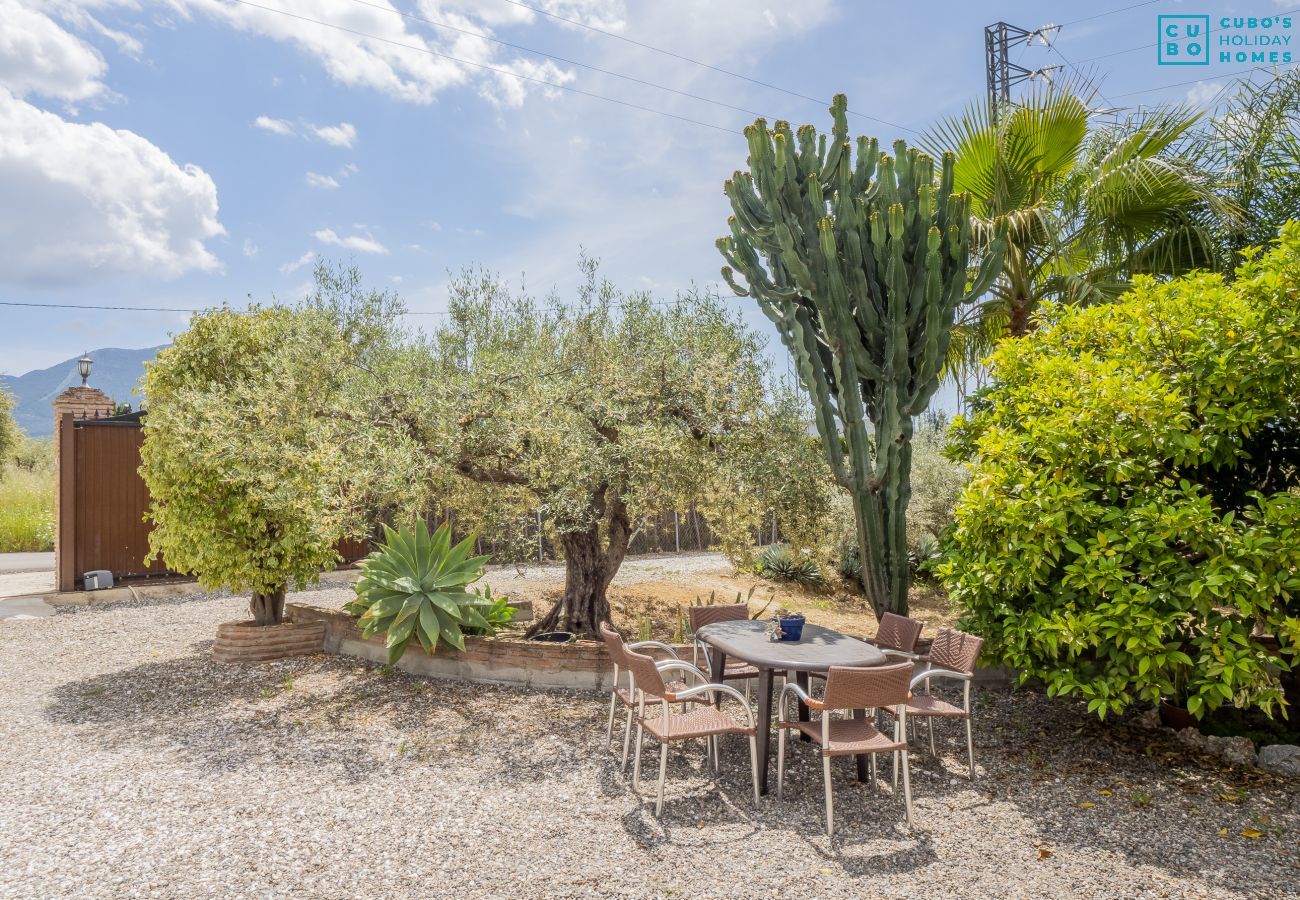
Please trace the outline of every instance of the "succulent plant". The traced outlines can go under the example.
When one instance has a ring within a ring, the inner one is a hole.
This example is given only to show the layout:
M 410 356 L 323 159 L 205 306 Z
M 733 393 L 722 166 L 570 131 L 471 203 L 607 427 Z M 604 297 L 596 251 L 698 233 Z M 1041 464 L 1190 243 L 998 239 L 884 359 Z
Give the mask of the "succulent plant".
M 794 582 L 798 584 L 813 586 L 823 583 L 824 579 L 820 566 L 812 558 L 796 554 L 788 544 L 772 544 L 758 553 L 757 566 L 760 575 Z
M 864 588 L 878 612 L 906 613 L 908 577 L 905 519 L 909 500 L 913 417 L 924 411 L 938 387 L 957 307 L 983 293 L 1000 271 L 1007 223 L 998 221 L 979 271 L 971 272 L 971 196 L 954 192 L 955 157 L 948 152 L 940 162 L 898 140 L 892 156 L 881 153 L 877 140 L 849 137 L 845 95 L 837 95 L 832 104 L 833 131 L 819 136 L 810 124 L 793 131 L 787 122 L 758 120 L 746 128 L 749 171 L 737 171 L 723 188 L 731 203 L 730 234 L 716 243 L 727 263 L 721 275 L 738 295 L 755 297 L 795 360 L 801 380 L 810 397 L 827 458 L 838 481 L 853 497 Z
M 431 535 L 424 521 L 417 521 L 415 527 L 395 530 L 385 525 L 385 543 L 361 563 L 362 574 L 356 585 L 357 599 L 346 607 L 351 614 L 358 617 L 364 638 L 386 633 L 389 664 L 397 662 L 413 639 L 432 654 L 440 642 L 463 651 L 466 629 L 475 629 L 488 634 L 495 628 L 489 618 L 498 603 L 486 588 L 483 592 L 468 591 L 466 587 L 482 577 L 488 556 L 470 556 L 476 538 L 471 535 L 452 547 L 450 529 L 445 523 Z

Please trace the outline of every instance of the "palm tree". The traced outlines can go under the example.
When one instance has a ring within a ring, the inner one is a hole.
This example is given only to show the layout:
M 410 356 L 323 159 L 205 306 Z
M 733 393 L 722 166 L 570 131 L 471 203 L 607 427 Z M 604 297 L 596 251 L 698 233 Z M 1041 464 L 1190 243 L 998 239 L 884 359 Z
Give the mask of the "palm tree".
M 1034 327 L 1034 311 L 1045 301 L 1088 303 L 1109 301 L 1125 291 L 1135 274 L 1175 275 L 1199 267 L 1218 267 L 1215 221 L 1231 214 L 1231 206 L 1216 193 L 1216 179 L 1200 166 L 1193 127 L 1201 116 L 1182 108 L 1162 107 L 1115 122 L 1104 122 L 1072 88 L 1048 87 L 1020 105 L 999 109 L 980 104 L 940 124 L 922 143 L 934 154 L 950 148 L 957 153 L 956 189 L 972 193 L 977 232 L 991 238 L 993 220 L 1005 217 L 1010 227 L 1002 274 L 989 292 L 961 313 L 953 333 L 949 366 L 953 374 L 969 373 L 1002 337 L 1024 335 Z
M 1221 252 L 1230 267 L 1240 261 L 1240 253 L 1248 246 L 1265 245 L 1276 238 L 1281 225 L 1288 220 L 1300 218 L 1300 70 L 1275 71 L 1261 83 L 1254 83 L 1254 72 L 1242 79 L 1208 126 L 1206 157 L 1210 165 L 1222 172 L 1224 197 L 1245 213 L 1237 222 L 1227 224 L 1220 237 Z

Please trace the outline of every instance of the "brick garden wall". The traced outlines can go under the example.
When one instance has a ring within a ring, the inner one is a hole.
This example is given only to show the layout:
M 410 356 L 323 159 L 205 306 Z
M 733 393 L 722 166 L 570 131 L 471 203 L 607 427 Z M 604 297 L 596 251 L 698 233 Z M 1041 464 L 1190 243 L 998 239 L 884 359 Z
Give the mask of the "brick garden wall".
M 583 640 L 562 644 L 530 641 L 512 637 L 466 637 L 464 653 L 441 645 L 434 654 L 428 654 L 417 644 L 410 645 L 396 667 L 419 675 L 543 688 L 560 688 L 590 691 L 608 691 L 612 667 L 603 643 Z M 291 603 L 286 605 L 286 615 L 296 622 L 323 622 L 325 626 L 324 652 L 356 657 L 379 663 L 387 662 L 387 652 L 380 637 L 364 639 L 354 619 L 345 612 Z

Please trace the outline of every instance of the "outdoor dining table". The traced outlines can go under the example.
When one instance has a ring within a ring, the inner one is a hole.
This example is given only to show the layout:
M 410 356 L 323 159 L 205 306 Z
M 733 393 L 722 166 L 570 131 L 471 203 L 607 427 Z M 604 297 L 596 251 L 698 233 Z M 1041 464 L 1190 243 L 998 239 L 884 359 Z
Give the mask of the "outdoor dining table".
M 825 673 L 833 666 L 867 667 L 885 664 L 888 659 L 879 649 L 865 642 L 821 626 L 805 624 L 799 641 L 771 641 L 767 633 L 768 622 L 756 620 L 739 620 L 713 623 L 701 627 L 696 634 L 698 640 L 708 645 L 711 681 L 718 684 L 722 681 L 726 660 L 733 657 L 758 669 L 756 736 L 760 793 L 767 794 L 772 724 L 772 691 L 775 672 L 793 673 L 798 684 L 807 691 L 810 673 Z M 865 782 L 869 776 L 867 754 L 857 755 L 857 778 Z M 809 710 L 799 703 L 798 717 L 803 721 L 809 720 Z M 854 710 L 854 717 L 865 716 L 866 710 Z

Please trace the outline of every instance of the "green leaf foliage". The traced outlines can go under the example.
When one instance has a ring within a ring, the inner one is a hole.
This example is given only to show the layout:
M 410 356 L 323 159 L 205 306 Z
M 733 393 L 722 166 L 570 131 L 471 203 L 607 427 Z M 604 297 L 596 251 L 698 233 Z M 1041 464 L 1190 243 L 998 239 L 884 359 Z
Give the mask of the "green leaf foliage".
M 359 619 L 364 638 L 385 634 L 389 665 L 397 662 L 414 639 L 430 654 L 440 643 L 463 651 L 465 634 L 490 634 L 514 614 L 502 598 L 492 598 L 489 588 L 477 593 L 466 588 L 483 576 L 487 556 L 470 556 L 477 536 L 471 535 L 453 546 L 449 526 L 444 523 L 431 534 L 422 519 L 412 528 L 403 527 L 397 530 L 384 526 L 386 541 L 361 564 L 362 574 L 356 585 L 357 598 L 347 610 Z
M 1106 302 L 1124 293 L 1136 275 L 1181 275 L 1199 267 L 1218 267 L 1214 230 L 1238 219 L 1236 208 L 1218 193 L 1216 179 L 1201 157 L 1194 129 L 1202 116 L 1193 110 L 1176 107 L 1151 108 L 1113 122 L 1092 111 L 1094 98 L 1085 84 L 1059 84 L 1033 92 L 1012 107 L 995 109 L 983 102 L 941 122 L 922 142 L 934 154 L 948 148 L 956 153 L 955 189 L 972 194 L 976 244 L 993 234 L 993 223 L 1006 220 L 1008 247 L 992 289 L 959 312 L 949 351 L 949 371 L 972 370 L 1002 337 L 1026 333 L 1040 304 L 1051 302 L 1086 304 Z
M 255 306 L 244 312 L 222 307 L 198 314 L 146 370 L 143 389 L 147 404 L 140 472 L 150 491 L 150 552 L 175 570 L 194 572 L 205 586 L 269 594 L 314 580 L 321 570 L 336 565 L 340 538 L 367 538 L 381 516 L 422 507 L 427 492 L 416 447 L 403 432 L 369 416 L 377 390 L 371 374 L 392 351 L 399 305 L 387 295 L 362 293 L 356 271 L 317 270 L 317 293 L 302 304 Z
M 1143 276 L 1119 303 L 1091 308 L 1049 306 L 1036 333 L 1006 342 L 992 355 L 991 383 L 972 416 L 954 422 L 951 449 L 974 460 L 973 476 L 961 497 L 941 572 L 951 595 L 964 609 L 964 625 L 985 637 L 987 654 L 1046 684 L 1050 694 L 1080 697 L 1101 717 L 1139 701 L 1180 700 L 1199 717 L 1226 703 L 1274 712 L 1283 700 L 1277 672 L 1292 667 L 1300 633 L 1300 223 L 1286 225 L 1279 245 L 1266 254 L 1252 253 L 1231 284 L 1218 275 L 1198 274 L 1163 283 Z M 1281 649 L 1259 635 L 1274 634 Z
M 18 447 L 23 435 L 13 418 L 12 411 L 14 403 L 12 395 L 4 389 L 0 389 L 0 480 L 3 480 L 4 473 L 11 456 Z
M 815 586 L 824 583 L 824 577 L 820 566 L 817 561 L 808 555 L 795 552 L 788 544 L 773 544 L 766 547 L 758 553 L 756 567 L 758 574 L 770 578 L 789 581 L 802 585 Z

